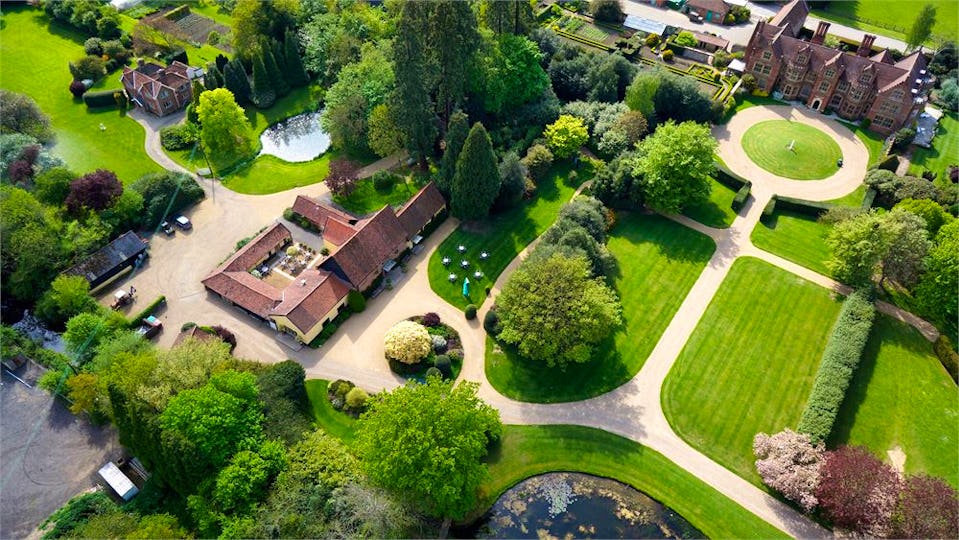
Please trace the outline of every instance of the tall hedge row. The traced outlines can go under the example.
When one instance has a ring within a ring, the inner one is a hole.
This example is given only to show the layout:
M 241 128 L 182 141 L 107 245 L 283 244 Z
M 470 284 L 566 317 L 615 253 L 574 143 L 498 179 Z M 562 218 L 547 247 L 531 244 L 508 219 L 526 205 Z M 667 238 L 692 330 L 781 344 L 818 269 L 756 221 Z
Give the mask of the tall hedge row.
M 873 324 L 875 308 L 866 291 L 856 291 L 849 295 L 843 305 L 823 354 L 822 360 L 808 401 L 798 426 L 797 431 L 809 434 L 814 444 L 823 441 L 829 436 L 851 380 L 859 364 Z

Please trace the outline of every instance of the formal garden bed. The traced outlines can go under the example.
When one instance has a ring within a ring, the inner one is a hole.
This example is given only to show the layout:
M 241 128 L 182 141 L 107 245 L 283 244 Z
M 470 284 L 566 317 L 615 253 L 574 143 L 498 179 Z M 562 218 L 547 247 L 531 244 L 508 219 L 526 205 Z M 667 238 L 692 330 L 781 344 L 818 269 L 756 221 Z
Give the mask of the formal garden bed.
M 428 377 L 433 375 L 452 380 L 457 378 L 462 368 L 464 357 L 463 345 L 458 332 L 447 324 L 442 323 L 437 313 L 427 313 L 421 316 L 415 316 L 399 323 L 389 330 L 385 337 L 386 359 L 392 371 L 405 378 L 422 382 Z
M 840 302 L 832 292 L 758 259 L 742 258 L 735 262 L 664 382 L 662 393 L 663 411 L 676 433 L 696 449 L 759 487 L 763 485 L 755 469 L 752 443 L 756 432 L 775 433 L 786 427 L 795 428 L 806 404 L 825 344 L 840 308 Z
M 511 399 L 534 402 L 566 402 L 594 397 L 621 385 L 637 373 L 653 349 L 715 250 L 715 243 L 706 236 L 658 215 L 619 212 L 616 227 L 611 230 L 607 246 L 620 264 L 612 279 L 622 304 L 625 326 L 614 338 L 598 347 L 602 352 L 588 363 L 569 365 L 563 370 L 525 359 L 512 348 L 487 337 L 485 366 L 488 379 L 495 389 Z

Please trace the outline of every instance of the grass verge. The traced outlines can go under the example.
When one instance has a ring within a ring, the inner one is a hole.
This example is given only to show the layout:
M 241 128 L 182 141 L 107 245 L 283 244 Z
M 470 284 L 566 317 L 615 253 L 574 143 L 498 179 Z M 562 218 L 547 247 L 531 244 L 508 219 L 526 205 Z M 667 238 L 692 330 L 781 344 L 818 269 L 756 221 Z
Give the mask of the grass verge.
M 959 487 L 959 403 L 956 386 L 933 353 L 931 346 L 913 327 L 879 313 L 859 367 L 848 390 L 829 441 L 830 447 L 842 444 L 864 445 L 885 459 L 889 450 L 899 447 L 906 454 L 905 469 L 907 473 L 923 473 L 944 478 L 954 487 Z
M 510 347 L 499 346 L 488 337 L 486 351 L 486 374 L 491 384 L 501 393 L 515 400 L 537 402 L 559 402 L 580 400 L 607 392 L 625 382 L 638 372 L 715 250 L 715 243 L 708 237 L 660 216 L 621 212 L 616 226 L 611 232 L 608 247 L 619 263 L 619 272 L 614 278 L 614 286 L 620 296 L 626 327 L 600 348 L 601 354 L 589 363 L 572 365 L 563 370 L 527 360 Z
M 731 205 L 737 192 L 714 179 L 709 178 L 711 187 L 709 200 L 700 206 L 687 207 L 682 214 L 705 225 L 716 228 L 729 228 L 737 215 Z
M 777 210 L 769 223 L 758 223 L 751 234 L 750 239 L 756 247 L 779 256 L 825 275 L 832 275 L 825 264 L 831 254 L 826 242 L 831 226 L 819 222 L 810 216 L 795 212 Z
M 431 287 L 436 294 L 454 306 L 464 308 L 469 304 L 481 305 L 486 297 L 485 288 L 491 287 L 503 270 L 525 247 L 542 233 L 554 222 L 561 206 L 569 201 L 579 184 L 569 183 L 569 174 L 573 169 L 571 162 L 565 161 L 553 166 L 547 177 L 538 183 L 536 196 L 505 212 L 494 214 L 480 222 L 464 222 L 444 240 L 431 256 L 428 267 L 428 274 Z M 588 162 L 583 162 L 578 173 L 579 183 L 592 178 L 593 172 Z M 468 273 L 472 285 L 468 299 L 462 295 L 463 276 Z M 471 264 L 465 271 L 459 266 L 459 262 L 465 259 Z M 442 257 L 449 257 L 452 261 L 449 267 L 443 266 Z M 449 273 L 457 273 L 458 279 L 451 283 L 448 279 Z M 478 270 L 485 275 L 480 279 L 474 279 L 473 273 Z M 480 260 L 480 254 L 485 251 L 490 256 L 485 260 Z M 462 254 L 456 249 L 461 245 L 466 246 L 466 252 Z
M 930 4 L 936 8 L 936 20 L 932 29 L 933 35 L 954 36 L 959 32 L 959 5 L 953 0 L 925 0 L 921 2 L 902 2 L 891 0 L 858 0 L 854 1 L 829 2 L 824 9 L 813 9 L 813 15 L 864 31 L 903 40 L 906 33 L 913 23 L 923 5 Z M 935 39 L 929 39 L 928 46 L 935 46 Z
M 330 381 L 319 379 L 310 379 L 305 381 L 306 392 L 310 403 L 310 408 L 315 422 L 328 433 L 340 439 L 348 445 L 355 439 L 356 419 L 343 412 L 335 410 L 327 397 L 328 388 Z
M 809 395 L 825 344 L 840 307 L 830 291 L 757 259 L 747 257 L 736 261 L 669 374 L 663 386 L 662 399 L 665 414 L 676 433 L 698 450 L 758 486 L 763 486 L 755 469 L 751 443 L 757 432 L 774 433 L 797 424 Z
M 951 111 L 943 115 L 939 122 L 936 136 L 933 140 L 933 147 L 928 149 L 916 147 L 912 157 L 909 172 L 918 177 L 921 173 L 921 169 L 931 170 L 937 174 L 939 178 L 945 178 L 946 168 L 950 165 L 959 164 L 959 114 Z
M 490 475 L 481 487 L 480 504 L 477 515 L 490 507 L 498 496 L 523 479 L 550 471 L 576 471 L 614 479 L 632 486 L 676 511 L 710 538 L 784 538 L 784 534 L 670 461 L 661 454 L 637 443 L 601 430 L 569 425 L 535 426 L 507 425 L 501 443 L 488 459 Z

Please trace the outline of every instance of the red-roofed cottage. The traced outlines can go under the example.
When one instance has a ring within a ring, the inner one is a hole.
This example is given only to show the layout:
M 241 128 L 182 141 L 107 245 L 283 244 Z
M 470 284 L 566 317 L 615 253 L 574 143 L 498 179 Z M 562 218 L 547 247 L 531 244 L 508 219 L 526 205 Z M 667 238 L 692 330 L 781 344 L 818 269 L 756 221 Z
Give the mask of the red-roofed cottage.
M 192 88 L 191 81 L 197 70 L 176 60 L 165 68 L 155 63 L 144 63 L 141 59 L 136 69 L 124 68 L 120 80 L 130 100 L 157 116 L 164 116 L 179 110 L 187 105 L 192 100 Z

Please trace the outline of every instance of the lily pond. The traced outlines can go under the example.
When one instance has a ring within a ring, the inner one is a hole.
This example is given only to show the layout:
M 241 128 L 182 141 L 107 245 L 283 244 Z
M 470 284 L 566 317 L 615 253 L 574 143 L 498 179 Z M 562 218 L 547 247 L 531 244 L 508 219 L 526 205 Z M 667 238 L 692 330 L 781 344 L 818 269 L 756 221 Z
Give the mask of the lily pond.
M 702 533 L 674 511 L 627 485 L 613 480 L 580 473 L 550 473 L 526 479 L 504 493 L 487 513 L 470 527 L 454 531 L 460 538 L 522 538 L 545 539 L 601 538 L 669 538 L 674 539 L 705 538 Z
M 262 147 L 260 154 L 266 154 L 273 155 L 287 162 L 304 162 L 313 160 L 325 152 L 330 146 L 330 139 L 327 133 L 323 131 L 320 122 L 320 112 L 312 112 L 291 117 L 269 127 L 260 136 Z

